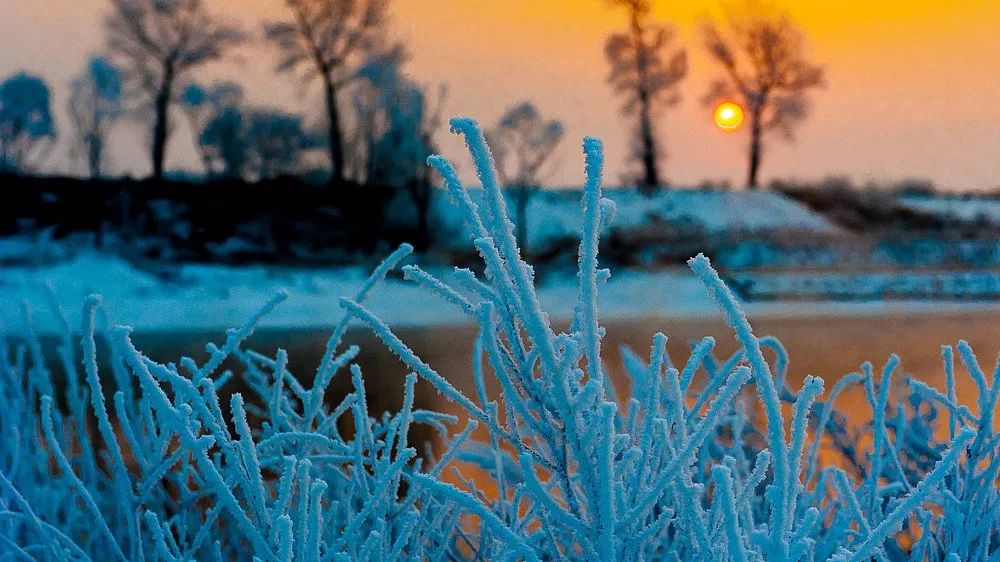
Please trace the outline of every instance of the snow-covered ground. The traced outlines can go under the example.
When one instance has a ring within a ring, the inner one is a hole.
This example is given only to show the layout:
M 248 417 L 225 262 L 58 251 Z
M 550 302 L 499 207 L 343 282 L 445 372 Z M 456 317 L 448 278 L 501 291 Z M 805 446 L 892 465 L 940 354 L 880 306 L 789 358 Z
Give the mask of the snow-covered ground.
M 34 264 L 49 263 L 66 259 L 70 255 L 71 247 L 66 244 L 51 241 L 51 231 L 45 230 L 33 236 L 22 236 L 0 237 L 0 267 L 10 264 L 23 263 L 30 263 Z
M 117 257 L 84 252 L 69 261 L 49 265 L 0 267 L 0 321 L 10 329 L 19 329 L 23 324 L 20 302 L 28 301 L 33 306 L 35 328 L 49 332 L 58 329 L 55 317 L 46 309 L 47 296 L 44 283 L 50 283 L 59 305 L 66 311 L 73 326 L 79 325 L 80 308 L 85 296 L 92 293 L 103 293 L 109 318 L 115 323 L 133 326 L 137 330 L 162 332 L 220 330 L 239 325 L 278 291 L 287 287 L 292 297 L 264 319 L 262 326 L 270 328 L 302 329 L 331 327 L 341 316 L 338 297 L 354 295 L 368 274 L 360 267 L 324 270 L 310 270 L 261 267 L 180 266 L 168 280 L 139 270 Z M 694 275 L 683 268 L 653 272 L 628 270 L 615 273 L 599 295 L 602 318 L 618 320 L 643 317 L 693 317 L 718 315 L 715 305 Z M 421 326 L 459 323 L 465 320 L 461 312 L 430 293 L 403 280 L 389 279 L 376 290 L 368 304 L 378 315 L 394 326 Z M 942 311 L 1000 309 L 995 304 L 916 301 L 881 301 L 862 303 L 826 302 L 783 302 L 747 303 L 750 316 L 792 316 L 889 314 L 900 311 Z M 570 318 L 575 300 L 576 276 L 548 276 L 539 290 L 543 308 L 554 318 Z
M 262 321 L 263 327 L 293 329 L 325 328 L 332 325 L 342 316 L 338 298 L 353 295 L 368 276 L 367 266 L 314 269 L 262 266 L 176 265 L 158 274 L 144 270 L 115 255 L 78 247 L 64 248 L 43 238 L 39 240 L 0 239 L 0 322 L 13 329 L 23 324 L 20 302 L 30 302 L 35 310 L 34 321 L 37 328 L 50 332 L 57 328 L 56 318 L 47 310 L 47 283 L 74 325 L 78 325 L 80 305 L 89 293 L 103 293 L 110 320 L 144 331 L 187 331 L 218 330 L 240 325 L 279 290 L 288 289 L 292 297 Z M 632 189 L 607 189 L 606 195 L 618 205 L 613 227 L 637 227 L 658 221 L 692 225 L 712 233 L 794 230 L 824 233 L 835 229 L 820 215 L 777 193 L 692 190 L 664 190 L 649 198 Z M 602 291 L 599 302 L 603 318 L 620 320 L 643 317 L 692 317 L 717 315 L 715 305 L 694 275 L 684 268 L 653 271 L 617 270 Z M 368 306 L 393 326 L 413 326 L 451 324 L 466 321 L 461 312 L 429 292 L 400 279 L 388 279 L 373 293 Z M 831 302 L 817 295 L 815 301 L 746 303 L 749 315 L 802 315 L 884 314 L 898 311 L 998 308 L 1000 304 L 911 301 Z M 578 190 L 550 190 L 535 194 L 529 212 L 532 245 L 578 235 L 581 216 Z M 570 273 L 549 273 L 538 290 L 543 306 L 552 317 L 566 319 L 572 315 L 576 296 L 576 276 Z M 455 209 L 442 196 L 434 202 L 434 218 L 453 231 L 455 248 L 470 247 Z M 432 272 L 447 279 L 448 271 L 443 268 Z
M 912 209 L 929 213 L 939 216 L 969 221 L 983 219 L 993 222 L 1000 222 L 1000 200 L 994 199 L 939 196 L 903 196 L 899 198 L 901 204 Z
M 863 300 L 893 299 L 891 298 L 996 301 L 1000 296 L 1000 272 L 984 269 L 972 271 L 928 271 L 890 272 L 786 272 L 762 272 L 733 275 L 733 284 L 752 300 L 792 299 Z
M 830 232 L 835 228 L 823 217 L 799 203 L 776 192 L 766 191 L 725 191 L 682 189 L 664 189 L 651 196 L 644 195 L 632 188 L 605 189 L 605 196 L 616 204 L 616 212 L 610 228 L 632 228 L 657 222 L 696 226 L 711 234 L 730 232 L 753 232 L 783 230 L 804 230 L 816 232 Z M 581 224 L 580 190 L 540 190 L 532 197 L 528 205 L 529 244 L 536 250 L 553 241 L 579 235 Z M 462 232 L 461 216 L 445 197 L 437 197 L 433 203 L 432 212 L 436 223 L 453 232 Z M 454 242 L 462 248 L 468 247 L 467 239 L 457 235 Z M 470 189 L 470 194 L 475 201 L 481 197 L 481 189 Z

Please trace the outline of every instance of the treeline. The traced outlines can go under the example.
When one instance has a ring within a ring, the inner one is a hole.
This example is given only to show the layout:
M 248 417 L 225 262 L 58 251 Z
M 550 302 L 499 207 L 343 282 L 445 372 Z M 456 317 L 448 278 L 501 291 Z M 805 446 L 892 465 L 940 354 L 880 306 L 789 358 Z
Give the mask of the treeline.
M 232 24 L 212 10 L 211 0 L 107 0 L 104 52 L 95 54 L 70 86 L 69 107 L 73 156 L 85 162 L 92 178 L 105 175 L 108 132 L 126 118 L 139 123 L 148 131 L 151 178 L 162 180 L 171 139 L 187 124 L 193 134 L 206 177 L 256 181 L 319 170 L 334 180 L 397 186 L 415 193 L 418 202 L 431 183 L 423 161 L 434 151 L 433 136 L 439 127 L 444 88 L 429 88 L 405 73 L 406 45 L 392 40 L 388 28 L 389 0 L 285 0 L 285 17 L 264 22 L 256 31 Z M 703 105 L 716 108 L 720 129 L 748 130 L 747 186 L 756 189 L 765 139 L 773 134 L 788 138 L 808 113 L 808 91 L 824 84 L 823 69 L 809 60 L 802 31 L 783 13 L 749 0 L 744 6 L 730 6 L 723 21 L 705 21 L 701 39 L 719 74 L 704 90 Z M 663 113 L 680 100 L 680 85 L 688 73 L 687 49 L 677 43 L 675 27 L 654 18 L 651 0 L 615 0 L 610 4 L 625 11 L 627 26 L 605 40 L 609 84 L 622 99 L 621 109 L 634 133 L 634 171 L 624 180 L 651 190 L 666 184 Z M 29 174 L 51 152 L 57 129 L 51 108 L 49 87 L 42 78 L 23 71 L 0 84 L 0 173 Z M 231 79 L 205 85 L 193 80 L 197 69 L 224 59 L 249 42 L 265 46 L 279 55 L 275 71 L 291 83 L 319 85 L 323 118 L 314 121 L 281 108 L 255 106 L 246 102 L 241 85 Z M 498 163 L 509 185 L 523 189 L 522 200 L 544 180 L 552 151 L 563 135 L 560 121 L 542 117 L 531 103 L 515 103 L 490 129 L 493 149 L 506 157 Z
M 354 182 L 312 183 L 290 175 L 251 183 L 238 179 L 220 179 L 204 182 L 115 179 L 89 180 L 65 178 L 37 178 L 22 176 L 0 176 L 5 204 L 0 206 L 0 236 L 43 231 L 53 238 L 89 236 L 95 248 L 111 248 L 131 259 L 166 262 L 261 263 L 315 265 L 355 261 L 406 241 L 427 245 L 411 220 L 393 220 L 385 210 L 399 191 L 387 186 L 367 185 L 362 189 Z
M 428 95 L 401 71 L 407 55 L 402 45 L 389 42 L 385 27 L 387 1 L 288 0 L 286 20 L 266 21 L 257 34 L 230 23 L 209 9 L 210 2 L 199 0 L 111 0 L 105 19 L 106 52 L 95 54 L 71 84 L 68 105 L 73 156 L 85 161 L 92 179 L 104 176 L 109 131 L 128 118 L 148 130 L 151 179 L 163 180 L 170 141 L 185 124 L 190 128 L 207 178 L 260 180 L 305 172 L 307 167 L 322 168 L 333 180 L 381 183 L 419 180 L 418 166 L 409 163 L 409 178 L 389 178 L 400 171 L 384 162 L 401 160 L 404 154 L 421 162 L 429 152 Z M 306 117 L 280 108 L 248 105 L 241 84 L 230 79 L 204 85 L 194 79 L 194 72 L 209 63 L 221 61 L 250 42 L 263 43 L 278 53 L 280 62 L 275 70 L 295 83 L 319 82 L 323 87 L 325 116 L 321 125 L 307 123 Z M 30 174 L 50 151 L 57 132 L 48 85 L 42 78 L 23 71 L 0 84 L 0 172 Z M 306 158 L 313 151 L 327 153 L 327 163 Z

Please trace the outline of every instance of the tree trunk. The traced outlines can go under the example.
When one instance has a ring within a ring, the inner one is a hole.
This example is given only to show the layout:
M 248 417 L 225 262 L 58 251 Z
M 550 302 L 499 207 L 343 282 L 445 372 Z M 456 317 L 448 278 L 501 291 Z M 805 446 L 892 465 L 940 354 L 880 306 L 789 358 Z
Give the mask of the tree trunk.
M 325 102 L 328 118 L 329 149 L 332 177 L 336 180 L 345 180 L 345 161 L 342 136 L 342 132 L 338 107 L 336 88 L 329 73 L 324 73 Z
M 215 172 L 211 157 L 205 149 L 205 147 L 201 145 L 200 141 L 195 141 L 198 142 L 198 148 L 201 158 L 206 178 L 212 178 L 215 174 Z
M 522 255 L 526 255 L 528 251 L 528 243 L 527 239 L 528 231 L 527 217 L 528 205 L 532 192 L 533 188 L 522 186 L 515 189 L 514 193 L 515 201 L 516 221 L 515 225 L 516 229 L 516 241 Z
M 418 250 L 428 250 L 430 243 L 429 210 L 432 191 L 430 184 L 424 184 L 423 180 L 418 180 L 419 184 L 415 186 L 417 189 L 413 192 L 416 210 L 417 228 L 417 235 L 416 246 Z
M 163 176 L 167 142 L 169 130 L 169 109 L 172 91 L 172 84 L 174 77 L 174 68 L 170 62 L 164 65 L 164 75 L 155 102 L 155 124 L 154 128 L 152 152 L 153 179 L 160 180 Z
M 92 179 L 99 179 L 101 175 L 102 152 L 103 144 L 101 134 L 97 132 L 91 132 L 89 136 L 89 140 L 87 144 L 88 152 L 88 162 L 90 175 Z
M 648 96 L 644 90 L 640 90 L 640 135 L 644 176 L 641 186 L 643 193 L 652 194 L 660 185 L 660 180 L 658 167 L 656 143 L 653 132 Z
M 643 177 L 640 183 L 640 191 L 648 195 L 653 193 L 660 186 L 660 181 L 657 158 L 657 149 L 653 130 L 651 110 L 651 97 L 647 87 L 649 67 L 648 52 L 649 47 L 645 44 L 643 24 L 638 9 L 633 9 L 630 15 L 632 19 L 630 23 L 632 38 L 636 51 L 636 69 L 638 77 L 639 127 L 641 158 L 643 169 Z
M 747 179 L 747 189 L 752 190 L 758 189 L 758 179 L 761 151 L 761 138 L 762 134 L 761 115 L 761 109 L 758 105 L 752 108 L 751 115 L 751 135 L 749 153 L 749 161 Z

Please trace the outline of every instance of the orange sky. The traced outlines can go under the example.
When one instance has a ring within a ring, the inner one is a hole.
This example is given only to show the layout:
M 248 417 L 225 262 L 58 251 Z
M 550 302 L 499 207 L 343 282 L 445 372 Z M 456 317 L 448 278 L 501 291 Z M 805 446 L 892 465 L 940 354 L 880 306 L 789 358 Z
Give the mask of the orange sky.
M 793 144 L 774 139 L 764 156 L 763 177 L 817 178 L 829 174 L 848 174 L 860 181 L 925 176 L 952 190 L 1000 188 L 1000 4 L 995 0 L 877 0 L 855 1 L 794 0 L 784 4 L 807 33 L 812 54 L 827 67 L 829 87 L 814 94 L 814 110 Z M 608 183 L 615 183 L 622 173 L 629 126 L 617 113 L 618 103 L 604 82 L 607 70 L 602 51 L 605 35 L 623 24 L 623 16 L 602 0 L 394 0 L 393 34 L 408 41 L 413 57 L 407 68 L 416 79 L 431 86 L 447 82 L 450 92 L 446 114 L 469 114 L 489 124 L 507 107 L 523 99 L 533 100 L 544 114 L 565 121 L 568 136 L 558 156 L 560 166 L 548 182 L 561 185 L 578 183 L 583 173 L 577 142 L 585 134 L 604 137 L 608 151 Z M 744 175 L 744 136 L 715 131 L 710 112 L 697 102 L 714 72 L 698 42 L 697 21 L 721 10 L 721 3 L 713 1 L 656 3 L 656 18 L 675 22 L 691 54 L 692 69 L 683 87 L 684 101 L 657 124 L 668 151 L 667 176 L 678 185 L 693 185 L 704 179 L 729 179 L 738 184 Z M 0 0 L 0 76 L 24 68 L 45 76 L 55 87 L 57 108 L 64 117 L 65 84 L 90 52 L 101 49 L 104 0 Z M 315 106 L 315 91 L 301 91 L 271 72 L 273 59 L 267 49 L 252 49 L 239 59 L 205 69 L 204 76 L 236 78 L 244 82 L 252 100 L 310 112 Z M 206 0 L 257 31 L 261 17 L 283 13 L 281 0 Z M 131 124 L 118 133 L 113 168 L 141 173 L 147 169 L 141 134 Z M 188 130 L 180 122 L 170 152 L 170 166 L 197 169 Z M 461 145 L 444 132 L 438 134 L 442 150 L 463 164 Z M 56 148 L 51 165 L 67 169 L 66 147 Z

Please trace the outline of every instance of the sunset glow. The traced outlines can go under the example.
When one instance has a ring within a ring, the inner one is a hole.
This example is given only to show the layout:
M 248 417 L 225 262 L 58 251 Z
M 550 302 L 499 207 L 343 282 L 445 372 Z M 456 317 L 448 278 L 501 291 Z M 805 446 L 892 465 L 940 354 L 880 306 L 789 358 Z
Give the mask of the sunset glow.
M 731 102 L 725 102 L 718 105 L 714 112 L 714 123 L 720 130 L 730 132 L 738 130 L 742 126 L 744 119 L 744 113 L 742 107 L 735 103 Z
M 782 0 L 778 2 L 805 31 L 810 56 L 825 67 L 828 86 L 813 97 L 810 117 L 801 124 L 795 143 L 775 142 L 769 150 L 765 176 L 812 177 L 845 174 L 864 180 L 922 176 L 955 190 L 982 190 L 994 187 L 1000 174 L 1000 103 L 1000 73 L 990 71 L 1000 48 L 1000 14 L 995 0 L 861 1 Z M 631 129 L 621 126 L 620 101 L 608 86 L 604 44 L 608 34 L 627 25 L 624 12 L 604 0 L 509 0 L 501 3 L 460 0 L 423 0 L 391 2 L 392 39 L 405 42 L 410 55 L 406 70 L 432 91 L 446 83 L 448 90 L 441 116 L 468 115 L 490 125 L 512 104 L 529 98 L 544 113 L 564 121 L 567 140 L 599 135 L 608 146 L 607 176 L 617 178 L 627 171 Z M 734 156 L 745 147 L 740 134 L 721 135 L 709 109 L 701 104 L 708 83 L 719 76 L 704 47 L 699 27 L 704 18 L 723 19 L 727 2 L 653 2 L 653 19 L 676 28 L 678 43 L 687 47 L 691 66 L 677 105 L 659 127 L 671 155 L 669 175 L 678 184 L 693 185 L 710 175 L 741 182 L 746 163 Z M 102 22 L 110 2 L 103 0 L 10 2 L 0 23 L 0 34 L 10 46 L 0 58 L 0 76 L 28 69 L 51 82 L 58 120 L 67 123 L 68 84 L 89 54 L 106 51 Z M 275 50 L 257 40 L 244 46 L 231 61 L 207 67 L 198 78 L 204 81 L 240 79 L 254 103 L 306 112 L 317 120 L 320 91 L 311 83 L 302 88 L 275 74 Z M 143 175 L 148 132 L 132 125 L 114 129 L 109 172 Z M 256 31 L 264 21 L 288 14 L 284 0 L 218 0 L 210 4 L 222 14 Z M 576 142 L 566 142 L 557 149 L 556 160 L 562 163 L 546 178 L 549 185 L 568 186 L 579 182 Z M 198 170 L 202 165 L 188 133 L 179 128 L 168 156 L 168 167 Z M 45 163 L 53 170 L 72 171 L 65 134 Z M 442 152 L 463 150 L 462 140 L 441 130 L 434 138 Z M 471 165 L 458 170 L 464 179 L 474 179 Z

